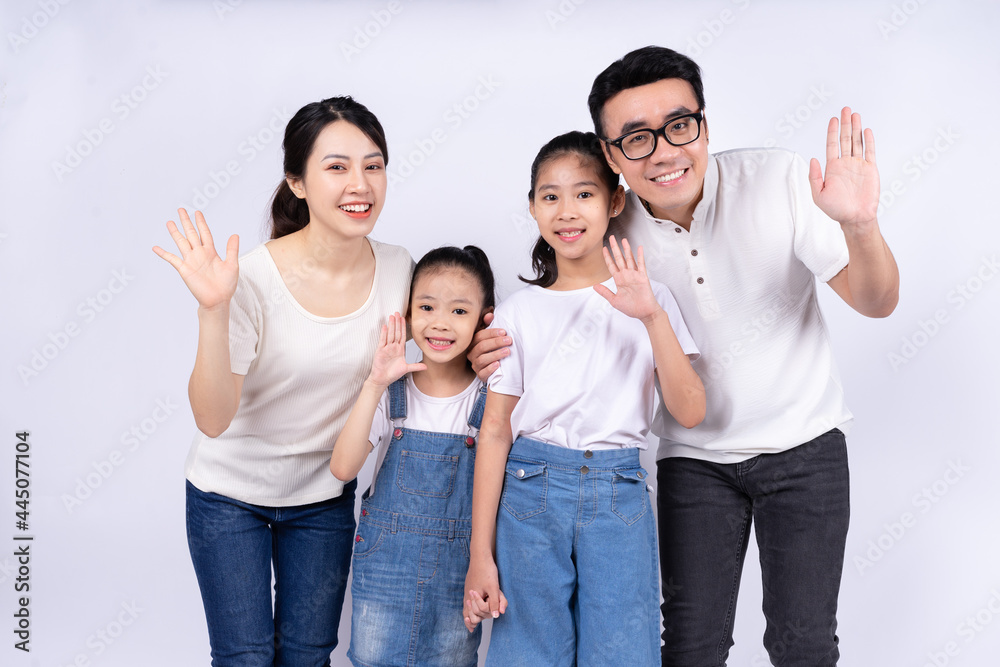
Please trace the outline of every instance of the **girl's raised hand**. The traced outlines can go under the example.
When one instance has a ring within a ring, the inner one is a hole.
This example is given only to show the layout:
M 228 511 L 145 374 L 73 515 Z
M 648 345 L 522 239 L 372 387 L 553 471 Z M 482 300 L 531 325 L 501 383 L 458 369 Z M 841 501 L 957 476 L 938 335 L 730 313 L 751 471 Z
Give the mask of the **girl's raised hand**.
M 177 211 L 185 233 L 179 231 L 174 221 L 167 221 L 167 229 L 179 249 L 181 258 L 155 245 L 152 250 L 176 269 L 202 309 L 214 309 L 229 303 L 236 290 L 238 274 L 238 260 L 239 240 L 237 235 L 232 235 L 227 242 L 226 257 L 224 261 L 216 253 L 212 236 L 205 219 L 200 211 L 194 212 L 198 228 L 191 222 L 186 210 L 182 208 Z
M 615 283 L 617 291 L 613 292 L 602 284 L 594 285 L 594 289 L 616 309 L 628 316 L 645 321 L 651 318 L 662 309 L 653 294 L 646 271 L 642 246 L 638 250 L 638 262 L 633 256 L 627 239 L 622 239 L 621 250 L 613 234 L 609 238 L 610 252 L 607 247 L 603 248 L 604 259 Z
M 405 319 L 397 312 L 390 316 L 388 324 L 381 327 L 378 347 L 375 354 L 369 380 L 376 385 L 386 387 L 407 373 L 426 369 L 426 365 L 422 363 L 408 364 L 405 359 L 406 325 Z

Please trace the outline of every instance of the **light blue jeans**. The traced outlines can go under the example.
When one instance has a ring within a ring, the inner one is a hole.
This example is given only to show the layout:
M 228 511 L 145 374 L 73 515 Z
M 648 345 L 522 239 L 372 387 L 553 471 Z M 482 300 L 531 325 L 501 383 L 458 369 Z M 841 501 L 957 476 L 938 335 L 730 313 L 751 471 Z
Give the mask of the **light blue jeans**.
M 346 588 L 354 529 L 354 496 L 356 480 L 346 484 L 341 496 L 325 501 L 292 507 L 266 507 L 249 504 L 215 493 L 203 492 L 187 481 L 187 527 L 189 548 L 202 595 L 211 645 L 213 667 L 329 667 L 329 655 L 337 644 L 337 634 Z M 272 611 L 272 566 L 274 577 L 274 606 Z
M 586 451 L 573 450 L 518 437 L 511 447 L 497 521 L 497 562 L 500 586 L 508 601 L 507 612 L 494 621 L 487 665 L 551 666 L 659 665 L 659 585 L 655 526 L 646 480 L 637 449 Z

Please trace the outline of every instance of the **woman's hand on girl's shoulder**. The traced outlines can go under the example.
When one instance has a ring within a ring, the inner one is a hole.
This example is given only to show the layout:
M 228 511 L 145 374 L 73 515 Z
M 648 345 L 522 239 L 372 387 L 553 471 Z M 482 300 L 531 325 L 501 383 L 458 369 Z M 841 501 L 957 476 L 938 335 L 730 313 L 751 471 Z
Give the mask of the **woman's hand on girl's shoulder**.
M 397 312 L 391 315 L 387 324 L 382 325 L 379 338 L 379 345 L 375 354 L 369 379 L 371 383 L 381 387 L 386 387 L 394 382 L 407 373 L 427 369 L 424 363 L 407 364 L 405 357 L 406 331 L 406 320 Z
M 210 310 L 228 305 L 235 292 L 239 273 L 238 262 L 239 238 L 232 234 L 227 243 L 225 260 L 221 259 L 215 250 L 213 238 L 203 214 L 199 211 L 194 212 L 197 230 L 183 207 L 178 212 L 184 233 L 180 231 L 174 221 L 167 221 L 167 229 L 177 245 L 181 258 L 155 245 L 152 250 L 176 269 L 203 310 Z
M 610 253 L 607 247 L 603 248 L 604 259 L 615 283 L 616 292 L 612 292 L 609 288 L 602 284 L 594 285 L 594 289 L 616 309 L 628 316 L 641 320 L 645 323 L 653 318 L 662 310 L 653 293 L 646 270 L 642 246 L 638 247 L 638 260 L 634 257 L 627 239 L 622 238 L 622 246 L 620 250 L 614 235 L 609 237 Z

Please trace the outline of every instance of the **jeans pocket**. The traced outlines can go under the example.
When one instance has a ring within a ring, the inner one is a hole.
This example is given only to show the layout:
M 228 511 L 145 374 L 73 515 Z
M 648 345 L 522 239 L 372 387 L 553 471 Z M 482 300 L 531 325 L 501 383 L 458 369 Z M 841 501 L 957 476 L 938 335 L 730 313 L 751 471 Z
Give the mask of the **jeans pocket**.
M 646 472 L 641 468 L 615 470 L 612 479 L 612 511 L 628 525 L 632 525 L 644 515 L 649 507 L 648 495 L 646 485 Z
M 399 488 L 406 493 L 437 498 L 448 498 L 452 493 L 456 476 L 459 457 L 403 450 L 401 453 L 396 481 Z
M 386 529 L 372 524 L 365 521 L 361 521 L 358 526 L 357 532 L 354 539 L 354 558 L 358 559 L 367 557 L 378 551 L 382 544 Z
M 501 499 L 501 505 L 513 516 L 519 520 L 523 520 L 544 512 L 546 507 L 547 485 L 547 471 L 544 463 L 523 460 L 509 459 L 506 468 L 506 474 Z

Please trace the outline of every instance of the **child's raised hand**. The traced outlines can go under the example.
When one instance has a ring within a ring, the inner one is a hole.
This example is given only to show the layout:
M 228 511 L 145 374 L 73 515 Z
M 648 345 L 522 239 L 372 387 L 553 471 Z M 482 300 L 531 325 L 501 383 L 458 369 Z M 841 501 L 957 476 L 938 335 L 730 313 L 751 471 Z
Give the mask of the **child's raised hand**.
M 369 380 L 376 385 L 386 387 L 407 373 L 427 369 L 424 363 L 407 364 L 405 357 L 406 331 L 406 321 L 398 312 L 391 315 L 387 324 L 382 326 L 380 331 L 379 344 L 374 357 Z
M 645 321 L 662 310 L 652 291 L 646 271 L 642 246 L 638 250 L 638 262 L 633 256 L 627 239 L 622 239 L 621 251 L 613 234 L 609 237 L 610 253 L 607 247 L 603 248 L 603 254 L 608 268 L 614 280 L 617 291 L 613 292 L 602 284 L 594 285 L 594 289 L 616 309 L 628 316 Z

